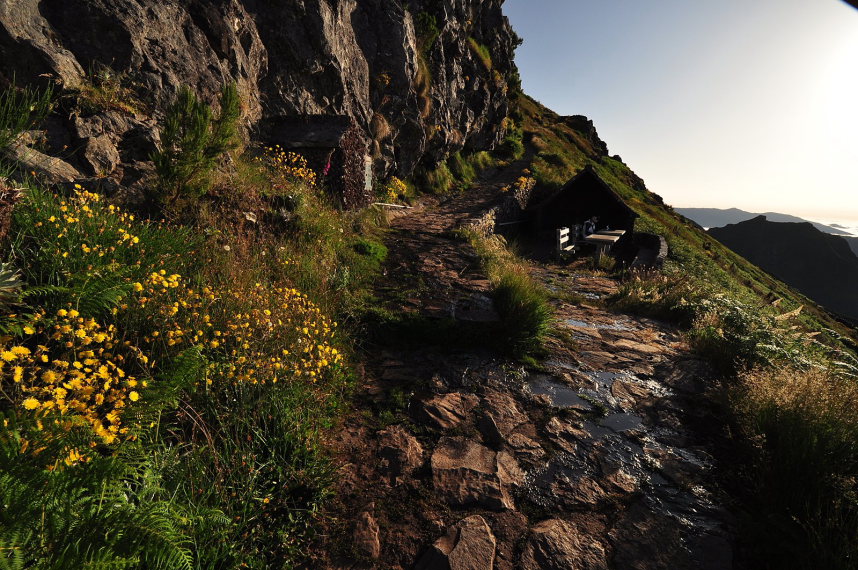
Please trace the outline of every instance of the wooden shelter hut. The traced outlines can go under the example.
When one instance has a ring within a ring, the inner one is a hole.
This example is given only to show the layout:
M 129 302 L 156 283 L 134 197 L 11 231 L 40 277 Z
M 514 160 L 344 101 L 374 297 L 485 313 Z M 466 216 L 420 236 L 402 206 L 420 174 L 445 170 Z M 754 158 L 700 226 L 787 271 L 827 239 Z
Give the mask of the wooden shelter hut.
M 606 182 L 602 180 L 591 165 L 587 165 L 559 190 L 527 208 L 527 215 L 530 228 L 540 239 L 548 238 L 553 239 L 558 228 L 579 226 L 595 215 L 598 219 L 596 230 L 626 230 L 621 242 L 630 242 L 634 231 L 635 220 L 638 216 Z
M 351 117 L 343 115 L 296 115 L 267 118 L 261 129 L 261 138 L 271 144 L 276 144 L 286 150 L 300 154 L 307 159 L 309 167 L 316 172 L 320 183 L 326 184 L 336 199 L 347 209 L 361 208 L 370 204 L 373 198 L 372 181 L 372 163 L 368 153 L 368 142 L 364 133 Z

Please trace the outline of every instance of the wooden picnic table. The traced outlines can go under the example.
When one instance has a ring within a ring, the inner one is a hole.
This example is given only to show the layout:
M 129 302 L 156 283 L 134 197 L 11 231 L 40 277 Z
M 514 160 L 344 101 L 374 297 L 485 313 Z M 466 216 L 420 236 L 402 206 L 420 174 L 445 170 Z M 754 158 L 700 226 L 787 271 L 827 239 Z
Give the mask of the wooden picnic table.
M 601 247 L 609 247 L 616 243 L 620 239 L 620 235 L 609 235 L 601 233 L 596 233 L 588 235 L 584 239 L 584 241 Z
M 622 236 L 626 233 L 626 230 L 618 229 L 616 230 L 601 230 L 594 233 L 598 235 L 617 236 L 618 238 Z
M 594 256 L 595 260 L 600 260 L 611 247 L 620 239 L 621 235 L 617 235 L 610 233 L 598 232 L 585 237 L 584 242 L 596 245 L 596 250 Z M 625 233 L 624 230 L 613 230 L 616 232 L 621 232 Z

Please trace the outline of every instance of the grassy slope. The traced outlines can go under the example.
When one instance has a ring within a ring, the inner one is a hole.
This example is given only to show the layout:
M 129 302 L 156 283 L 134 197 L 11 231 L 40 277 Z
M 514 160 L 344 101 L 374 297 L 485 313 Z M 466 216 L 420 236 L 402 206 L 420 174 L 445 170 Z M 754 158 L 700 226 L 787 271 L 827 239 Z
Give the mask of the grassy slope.
M 831 330 L 844 337 L 856 340 L 856 333 L 832 317 L 812 301 L 714 240 L 692 222 L 676 213 L 656 195 L 642 188 L 642 183 L 624 163 L 614 158 L 599 155 L 585 135 L 564 123 L 558 115 L 530 98 L 522 97 L 520 103 L 526 140 L 536 153 L 531 168 L 541 187 L 558 188 L 588 163 L 593 165 L 601 177 L 641 216 L 636 226 L 639 230 L 652 232 L 664 236 L 670 247 L 669 263 L 682 267 L 685 271 L 700 276 L 715 288 L 746 302 L 769 305 L 776 299 L 782 299 L 778 305 L 778 312 L 787 312 L 803 306 L 799 321 L 809 329 L 818 331 Z M 831 342 L 836 336 L 829 335 Z

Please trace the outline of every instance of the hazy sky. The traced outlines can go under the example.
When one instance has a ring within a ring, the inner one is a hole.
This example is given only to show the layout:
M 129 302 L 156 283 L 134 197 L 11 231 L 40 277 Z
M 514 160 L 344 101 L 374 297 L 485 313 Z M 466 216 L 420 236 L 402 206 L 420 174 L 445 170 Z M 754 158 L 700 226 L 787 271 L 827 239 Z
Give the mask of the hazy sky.
M 672 206 L 737 207 L 752 211 L 776 211 L 809 217 L 858 220 L 858 11 L 837 0 L 506 0 L 504 10 L 523 42 L 516 55 L 526 92 L 560 114 L 582 114 L 592 118 L 603 141 Z

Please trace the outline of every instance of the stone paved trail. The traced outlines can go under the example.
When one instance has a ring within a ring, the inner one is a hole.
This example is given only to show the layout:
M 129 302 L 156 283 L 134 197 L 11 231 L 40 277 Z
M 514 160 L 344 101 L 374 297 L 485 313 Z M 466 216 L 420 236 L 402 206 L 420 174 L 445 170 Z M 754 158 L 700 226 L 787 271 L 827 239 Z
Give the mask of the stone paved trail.
M 555 292 L 575 293 L 583 304 L 554 300 L 558 333 L 549 343 L 550 354 L 538 372 L 489 352 L 445 348 L 380 346 L 369 349 L 359 407 L 376 412 L 352 416 L 336 439 L 339 452 L 339 501 L 317 567 L 340 568 L 492 569 L 721 569 L 733 567 L 731 520 L 714 481 L 714 462 L 710 455 L 712 426 L 719 425 L 703 393 L 710 381 L 706 365 L 693 357 L 674 329 L 654 321 L 614 314 L 600 307 L 599 301 L 616 289 L 615 281 L 568 267 L 535 264 L 533 273 Z M 493 204 L 500 187 L 517 174 L 510 168 L 455 199 L 426 205 L 393 219 L 386 279 L 378 294 L 404 311 L 431 318 L 491 319 L 491 309 L 484 304 L 490 288 L 474 254 L 448 232 Z

